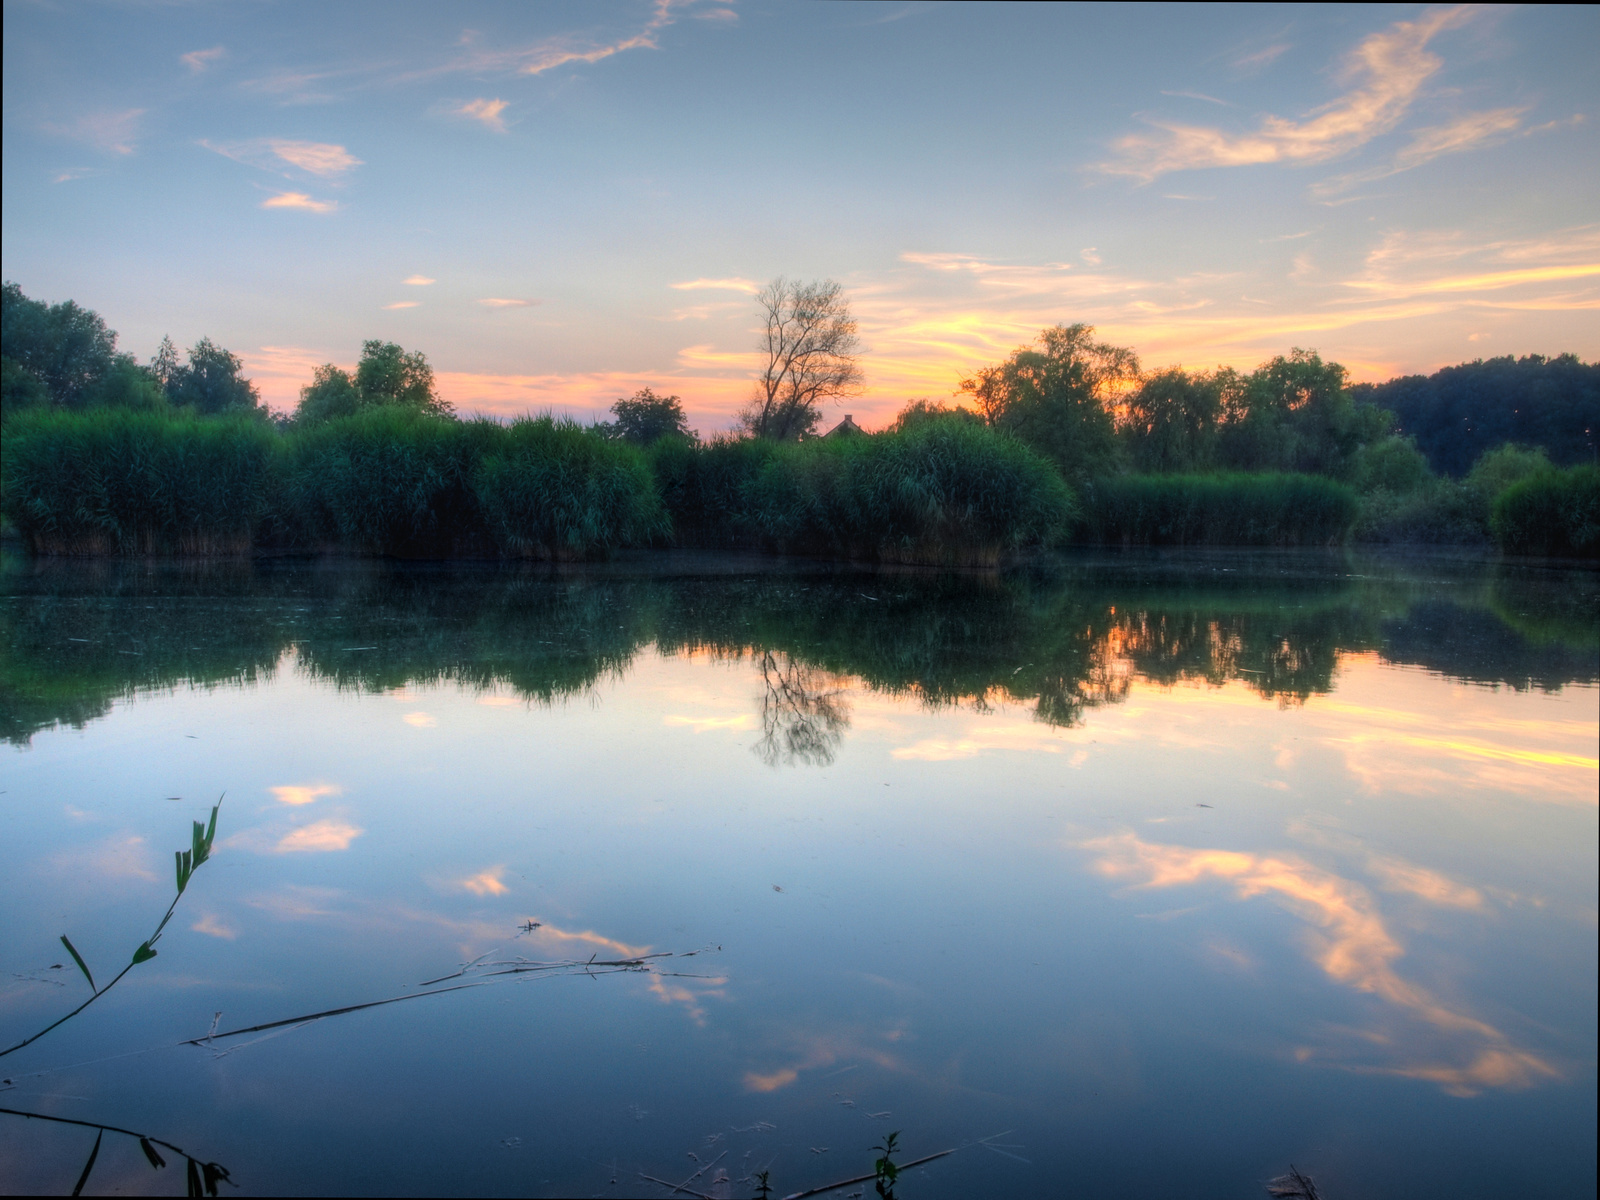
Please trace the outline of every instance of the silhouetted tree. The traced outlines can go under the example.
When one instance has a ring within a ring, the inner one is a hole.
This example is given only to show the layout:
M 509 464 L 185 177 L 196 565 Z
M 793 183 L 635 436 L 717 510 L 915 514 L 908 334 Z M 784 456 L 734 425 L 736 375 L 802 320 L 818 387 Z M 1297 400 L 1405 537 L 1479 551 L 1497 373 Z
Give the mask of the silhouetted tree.
M 1296 348 L 1289 356 L 1277 356 L 1243 379 L 1237 389 L 1224 389 L 1219 441 L 1219 464 L 1235 469 L 1254 471 L 1297 471 L 1344 477 L 1357 448 L 1393 432 L 1393 415 L 1371 404 L 1356 404 L 1346 385 L 1346 370 L 1338 363 L 1324 362 L 1316 352 Z
M 791 441 L 814 431 L 819 419 L 820 404 L 859 393 L 864 376 L 855 359 L 859 349 L 858 329 L 840 285 L 830 279 L 802 284 L 779 277 L 759 292 L 757 298 L 766 322 L 758 347 L 766 359 L 752 399 L 740 417 L 744 428 L 754 436 Z

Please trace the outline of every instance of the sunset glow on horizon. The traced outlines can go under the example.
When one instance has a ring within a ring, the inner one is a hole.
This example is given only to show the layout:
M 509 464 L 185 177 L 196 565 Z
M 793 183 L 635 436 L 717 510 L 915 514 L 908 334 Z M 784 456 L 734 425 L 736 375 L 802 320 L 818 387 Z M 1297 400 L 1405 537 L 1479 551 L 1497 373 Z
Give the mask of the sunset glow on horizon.
M 882 5 L 811 6 L 660 0 L 612 5 L 8 7 L 5 13 L 4 277 L 41 301 L 73 300 L 102 314 L 128 350 L 147 360 L 165 334 L 184 347 L 206 335 L 239 355 L 270 406 L 288 410 L 319 363 L 353 365 L 368 337 L 424 351 L 458 412 L 507 416 L 550 409 L 587 421 L 642 386 L 678 395 L 702 434 L 731 427 L 757 367 L 755 290 L 775 276 L 838 279 L 860 324 L 866 392 L 822 415 L 878 428 L 910 397 L 951 398 L 962 379 L 1057 323 L 1087 322 L 1153 367 L 1251 367 L 1294 346 L 1315 349 L 1367 381 L 1503 354 L 1600 354 L 1600 161 L 1595 130 L 1600 15 L 1593 7 L 1501 8 L 1403 6 L 1186 8 Z

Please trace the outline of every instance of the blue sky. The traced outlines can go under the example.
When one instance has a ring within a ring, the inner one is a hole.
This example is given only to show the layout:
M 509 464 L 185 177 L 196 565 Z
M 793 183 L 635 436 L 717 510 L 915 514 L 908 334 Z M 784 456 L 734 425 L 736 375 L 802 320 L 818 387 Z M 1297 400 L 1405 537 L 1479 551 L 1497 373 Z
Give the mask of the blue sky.
M 643 385 L 679 394 L 701 430 L 726 427 L 748 392 L 757 315 L 750 293 L 774 275 L 838 278 L 862 324 L 868 392 L 848 406 L 866 425 L 881 423 L 910 396 L 948 397 L 960 379 L 1056 322 L 1087 321 L 1155 366 L 1251 365 L 1293 346 L 1314 347 L 1369 379 L 1504 353 L 1600 353 L 1600 151 L 1596 134 L 1600 8 L 1236 7 L 694 3 L 539 5 L 7 3 L 4 35 L 3 274 L 37 299 L 75 299 L 103 313 L 127 349 L 148 358 L 164 333 L 185 346 L 205 334 L 242 355 L 269 402 L 288 407 L 318 362 L 353 363 L 363 338 L 385 338 L 428 353 L 445 393 L 464 410 L 506 414 L 550 408 L 587 417 Z

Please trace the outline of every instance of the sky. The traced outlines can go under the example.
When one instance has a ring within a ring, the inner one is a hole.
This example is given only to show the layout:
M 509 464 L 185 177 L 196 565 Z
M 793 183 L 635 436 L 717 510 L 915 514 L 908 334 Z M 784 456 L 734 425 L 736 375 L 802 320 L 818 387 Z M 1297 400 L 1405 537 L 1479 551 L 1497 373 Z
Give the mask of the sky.
M 605 4 L 6 2 L 0 248 L 4 277 L 41 301 L 72 299 L 103 314 L 125 349 L 147 360 L 164 334 L 186 347 L 205 335 L 240 355 L 269 405 L 288 410 L 320 362 L 353 366 L 367 338 L 424 351 L 458 410 L 504 417 L 551 410 L 587 421 L 642 386 L 677 395 L 702 434 L 731 427 L 757 372 L 758 288 L 776 276 L 840 281 L 860 326 L 866 391 L 823 414 L 881 427 L 910 398 L 950 399 L 962 380 L 1057 323 L 1086 322 L 1152 367 L 1250 367 L 1294 347 L 1314 348 L 1367 381 L 1503 354 L 1600 354 L 1600 7 L 938 5 L 628 0 Z

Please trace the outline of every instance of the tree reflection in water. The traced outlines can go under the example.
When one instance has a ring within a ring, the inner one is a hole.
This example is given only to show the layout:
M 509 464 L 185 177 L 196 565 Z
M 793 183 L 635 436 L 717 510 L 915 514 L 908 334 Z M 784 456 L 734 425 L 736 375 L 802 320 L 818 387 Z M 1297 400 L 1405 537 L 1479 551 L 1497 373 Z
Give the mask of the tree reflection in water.
M 763 651 L 757 656 L 764 689 L 759 705 L 763 736 L 753 749 L 769 766 L 789 765 L 826 766 L 833 764 L 838 746 L 850 723 L 846 680 L 829 672 L 799 662 L 785 654 Z

